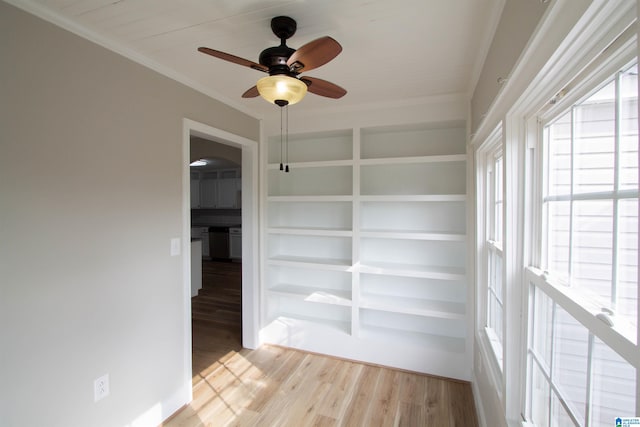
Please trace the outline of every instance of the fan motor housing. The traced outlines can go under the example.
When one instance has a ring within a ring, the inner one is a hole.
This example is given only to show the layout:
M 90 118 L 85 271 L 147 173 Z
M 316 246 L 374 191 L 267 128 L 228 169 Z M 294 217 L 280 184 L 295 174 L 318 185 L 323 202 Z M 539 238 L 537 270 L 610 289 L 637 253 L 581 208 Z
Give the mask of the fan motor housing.
M 282 74 L 289 74 L 289 68 L 287 64 L 287 61 L 291 55 L 295 52 L 295 50 L 283 44 L 279 46 L 271 47 L 264 50 L 260 53 L 259 59 L 259 63 L 269 68 L 269 75 Z

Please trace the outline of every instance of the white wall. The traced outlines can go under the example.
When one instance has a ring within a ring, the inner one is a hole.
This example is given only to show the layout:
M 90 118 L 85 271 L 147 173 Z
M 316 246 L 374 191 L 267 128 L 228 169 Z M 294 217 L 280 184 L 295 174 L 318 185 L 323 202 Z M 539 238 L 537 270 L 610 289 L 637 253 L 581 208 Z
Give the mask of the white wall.
M 257 141 L 260 122 L 74 35 L 0 2 L 0 355 L 0 426 L 126 426 L 143 416 L 153 425 L 184 403 L 185 329 L 183 259 L 170 256 L 170 239 L 182 234 L 182 142 L 184 117 Z M 95 403 L 93 399 L 93 380 L 106 373 L 110 376 L 110 397 Z

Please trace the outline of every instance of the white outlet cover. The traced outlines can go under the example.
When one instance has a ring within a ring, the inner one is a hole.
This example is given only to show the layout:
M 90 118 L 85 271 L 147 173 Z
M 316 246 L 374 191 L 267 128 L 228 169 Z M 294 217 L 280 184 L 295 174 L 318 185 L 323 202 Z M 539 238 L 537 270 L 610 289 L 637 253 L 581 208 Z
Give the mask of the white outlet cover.
M 96 402 L 108 396 L 109 394 L 109 378 L 108 373 L 94 380 L 94 401 Z

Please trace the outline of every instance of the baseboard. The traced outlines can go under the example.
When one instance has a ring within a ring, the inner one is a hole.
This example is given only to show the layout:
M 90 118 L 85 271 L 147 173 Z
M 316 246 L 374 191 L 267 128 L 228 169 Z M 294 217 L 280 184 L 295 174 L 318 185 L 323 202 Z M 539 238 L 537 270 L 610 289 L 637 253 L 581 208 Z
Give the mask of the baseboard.
M 161 402 L 157 403 L 142 414 L 125 427 L 155 427 L 160 426 L 167 420 L 172 417 L 178 412 L 190 403 L 190 390 L 187 390 L 183 387 Z M 191 387 L 190 382 L 187 386 Z
M 480 392 L 478 388 L 477 382 L 477 378 L 475 377 L 475 373 L 472 373 L 472 379 L 471 384 L 473 397 L 476 410 L 477 419 L 480 427 L 487 427 L 486 419 L 484 411 L 484 405 L 482 404 Z

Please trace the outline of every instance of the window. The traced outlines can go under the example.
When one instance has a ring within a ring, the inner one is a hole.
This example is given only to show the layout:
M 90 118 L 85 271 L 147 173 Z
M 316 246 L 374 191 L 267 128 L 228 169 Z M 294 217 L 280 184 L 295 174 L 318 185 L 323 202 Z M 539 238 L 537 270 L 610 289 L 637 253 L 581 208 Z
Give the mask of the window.
M 580 323 L 542 290 L 532 279 L 531 288 L 531 339 L 529 351 L 529 364 L 528 417 L 536 426 L 600 426 L 613 425 L 614 418 L 636 416 L 636 368 L 623 358 Z
M 526 418 L 539 426 L 571 425 L 582 426 L 614 425 L 615 417 L 636 417 L 640 410 L 637 396 L 640 353 L 637 343 L 638 329 L 638 98 L 637 64 L 623 67 L 594 88 L 587 96 L 542 123 L 543 152 L 541 168 L 543 172 L 541 269 L 530 267 L 527 272 L 529 287 L 529 315 L 528 374 Z
M 502 347 L 504 340 L 504 299 L 503 272 L 502 232 L 503 226 L 502 221 L 503 209 L 503 161 L 501 151 L 494 151 L 486 158 L 489 163 L 487 181 L 489 185 L 488 192 L 489 199 L 487 205 L 487 234 L 489 238 L 486 243 L 486 248 L 488 261 L 487 266 L 488 273 L 487 282 L 487 314 L 486 327 L 497 361 L 502 371 Z
M 480 258 L 483 273 L 479 275 L 479 294 L 485 296 L 478 325 L 483 325 L 486 341 L 489 345 L 498 373 L 503 371 L 503 357 L 505 306 L 504 308 L 505 292 L 503 276 L 503 246 L 502 242 L 503 228 L 503 158 L 501 144 L 503 138 L 499 128 L 492 135 L 482 146 L 478 152 L 478 182 L 480 187 L 478 191 L 482 196 L 483 203 L 478 206 L 478 217 L 482 221 L 480 225 L 481 235 L 479 243 L 482 248 Z
M 638 141 L 637 64 L 617 74 L 599 89 L 544 128 L 546 161 L 545 165 L 547 181 L 544 202 L 544 212 L 546 223 L 546 269 L 564 283 L 579 290 L 585 297 L 637 326 L 638 198 Z M 636 340 L 636 334 L 630 334 L 629 339 Z

